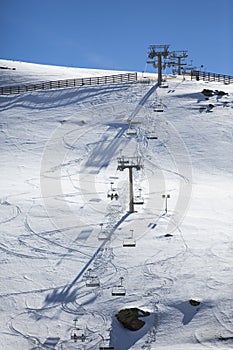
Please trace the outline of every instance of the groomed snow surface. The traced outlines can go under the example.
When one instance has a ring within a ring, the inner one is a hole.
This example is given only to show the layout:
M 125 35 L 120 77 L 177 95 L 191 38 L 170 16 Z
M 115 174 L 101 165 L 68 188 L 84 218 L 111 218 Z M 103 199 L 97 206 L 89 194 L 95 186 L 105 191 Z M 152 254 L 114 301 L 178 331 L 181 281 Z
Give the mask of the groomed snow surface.
M 141 349 L 181 350 L 218 349 L 233 349 L 233 238 L 232 231 L 233 188 L 232 184 L 233 104 L 233 86 L 214 82 L 191 81 L 189 77 L 167 77 L 168 88 L 157 88 L 155 76 L 147 80 L 146 75 L 139 82 L 31 92 L 20 95 L 0 96 L 1 126 L 0 259 L 1 263 L 0 284 L 0 347 L 5 350 L 20 349 L 26 350 L 49 349 L 97 349 L 101 346 L 114 346 L 114 350 Z M 111 72 L 60 67 L 42 66 L 10 61 L 0 61 L 0 65 L 17 70 L 1 69 L 0 85 L 39 81 L 114 74 L 119 72 Z M 115 318 L 116 312 L 129 307 L 137 307 L 150 313 L 143 328 L 135 332 L 124 329 Z M 135 213 L 129 213 L 129 165 L 141 165 L 132 170 L 135 201 L 142 197 L 143 204 L 134 204 Z M 208 98 L 201 93 L 203 89 L 223 91 L 229 95 L 215 95 Z M 75 319 L 78 333 L 86 335 L 84 341 L 71 339 Z M 113 290 L 120 290 L 121 281 L 126 296 L 112 296 Z M 123 242 L 131 240 L 135 240 L 136 247 L 123 247 Z M 118 200 L 108 197 L 112 188 L 119 194 Z M 126 166 L 125 170 L 118 170 L 119 158 Z M 85 286 L 90 281 L 100 282 L 95 287 Z M 198 306 L 190 305 L 189 299 L 200 301 Z M 100 240 L 106 234 L 110 240 Z

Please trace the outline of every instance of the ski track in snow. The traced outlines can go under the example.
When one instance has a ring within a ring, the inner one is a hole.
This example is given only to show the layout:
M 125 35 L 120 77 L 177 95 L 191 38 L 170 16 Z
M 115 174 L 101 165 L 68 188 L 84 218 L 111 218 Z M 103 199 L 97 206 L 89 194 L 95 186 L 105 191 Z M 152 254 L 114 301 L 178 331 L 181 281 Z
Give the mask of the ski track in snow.
M 176 197 L 177 186 L 191 185 L 192 179 L 177 169 L 172 149 L 176 141 L 169 124 L 172 115 L 186 114 L 187 100 L 173 97 L 179 93 L 184 95 L 187 84 L 191 87 L 191 82 L 184 81 L 176 82 L 171 80 L 169 90 L 160 89 L 154 81 L 148 85 L 138 83 L 29 93 L 24 95 L 3 97 L 0 110 L 13 118 L 1 126 L 6 141 L 5 152 L 17 154 L 20 163 L 26 158 L 25 165 L 30 157 L 39 158 L 48 136 L 44 130 L 39 130 L 38 139 L 33 138 L 34 124 L 46 122 L 49 132 L 60 126 L 62 132 L 61 145 L 67 152 L 63 162 L 54 166 L 52 161 L 48 171 L 41 174 L 41 178 L 60 179 L 64 182 L 64 194 L 54 194 L 55 203 L 68 203 L 73 210 L 89 218 L 86 225 L 78 219 L 76 224 L 72 223 L 54 229 L 52 214 L 44 211 L 36 172 L 32 177 L 28 168 L 21 168 L 20 172 L 24 182 L 23 188 L 32 190 L 33 201 L 24 202 L 15 195 L 10 202 L 2 198 L 0 208 L 0 224 L 4 234 L 0 244 L 4 264 L 17 259 L 23 276 L 18 276 L 21 289 L 1 290 L 0 298 L 9 304 L 10 312 L 4 311 L 3 335 L 7 350 L 11 349 L 12 339 L 17 339 L 17 344 L 25 349 L 74 349 L 78 346 L 69 339 L 74 317 L 78 317 L 78 324 L 86 334 L 85 349 L 97 349 L 108 329 L 116 350 L 128 350 L 116 336 L 113 319 L 115 312 L 126 305 L 148 308 L 154 316 L 147 333 L 135 341 L 133 337 L 130 348 L 147 350 L 159 347 L 165 319 L 181 300 L 193 296 L 178 289 L 179 278 L 185 283 L 184 276 L 191 276 L 190 261 L 197 265 L 203 258 L 207 266 L 213 264 L 214 258 L 223 264 L 217 273 L 208 276 L 202 284 L 205 294 L 210 300 L 200 310 L 200 322 L 209 314 L 212 330 L 205 326 L 198 328 L 197 320 L 199 312 L 193 318 L 196 327 L 187 331 L 177 328 L 177 336 L 184 340 L 186 334 L 189 341 L 196 345 L 195 349 L 212 348 L 232 348 L 233 322 L 229 290 L 214 306 L 214 300 L 219 297 L 223 285 L 231 276 L 229 268 L 232 264 L 232 243 L 227 232 L 223 241 L 213 243 L 204 257 L 202 250 L 195 250 L 181 221 L 177 221 L 177 209 L 172 203 L 167 214 L 164 212 L 162 199 L 156 202 L 149 196 L 163 193 L 157 188 L 149 189 L 146 180 L 151 185 L 159 172 L 163 174 L 161 181 L 168 182 L 167 188 Z M 135 213 L 127 215 L 126 175 L 112 171 L 123 148 L 133 154 L 143 157 L 145 170 L 134 175 L 136 183 L 142 182 L 145 193 L 145 204 Z M 203 146 L 210 137 L 199 131 L 194 118 L 200 118 L 200 111 L 193 112 L 193 99 L 188 106 L 189 113 L 187 117 L 189 128 Z M 120 197 L 118 202 L 108 202 L 105 197 L 106 185 L 111 177 L 119 181 Z M 122 248 L 122 241 L 130 227 L 134 229 L 137 248 Z M 126 296 L 113 298 L 110 290 L 119 283 L 120 277 L 124 277 Z M 90 288 L 85 286 L 89 267 L 100 280 L 100 287 Z M 85 181 L 96 181 L 96 192 L 77 181 L 77 173 L 86 169 Z M 151 119 L 155 120 L 158 133 L 158 140 L 148 140 L 146 135 Z M 98 241 L 98 225 L 102 222 L 110 235 L 110 241 Z M 162 98 L 164 106 L 163 117 L 151 109 L 153 101 Z M 133 137 L 127 134 L 129 120 L 136 123 L 137 136 Z M 15 126 L 19 119 L 24 121 L 26 128 L 18 133 Z M 18 235 L 11 241 L 12 233 L 7 237 L 9 224 Z M 28 273 L 24 262 L 30 260 L 34 267 Z M 164 237 L 169 225 L 173 230 L 171 237 Z M 211 159 L 207 153 L 200 160 Z M 98 202 L 104 208 L 98 213 Z M 10 307 L 12 302 L 16 305 L 14 312 Z M 198 291 L 202 283 L 197 279 Z M 177 291 L 177 302 L 172 296 Z M 220 161 L 216 168 L 223 169 Z M 217 110 L 223 105 L 218 101 Z M 176 337 L 172 329 L 171 339 Z M 180 150 L 175 148 L 178 158 Z M 174 123 L 180 123 L 178 116 Z M 197 151 L 193 147 L 192 156 Z M 143 221 L 139 227 L 137 220 Z M 172 345 L 167 338 L 167 346 Z M 232 136 L 226 142 L 232 142 Z M 68 114 L 62 112 L 67 109 Z

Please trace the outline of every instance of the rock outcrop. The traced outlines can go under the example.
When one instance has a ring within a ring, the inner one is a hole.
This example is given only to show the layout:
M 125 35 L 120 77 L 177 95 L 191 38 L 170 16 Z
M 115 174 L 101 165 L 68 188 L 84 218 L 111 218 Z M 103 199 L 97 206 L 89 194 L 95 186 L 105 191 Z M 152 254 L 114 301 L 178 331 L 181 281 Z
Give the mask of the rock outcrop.
M 150 312 L 144 311 L 137 308 L 130 308 L 128 309 L 123 309 L 121 310 L 115 315 L 117 319 L 123 326 L 123 327 L 132 331 L 136 331 L 140 329 L 144 326 L 145 322 L 139 318 L 145 317 L 150 315 Z

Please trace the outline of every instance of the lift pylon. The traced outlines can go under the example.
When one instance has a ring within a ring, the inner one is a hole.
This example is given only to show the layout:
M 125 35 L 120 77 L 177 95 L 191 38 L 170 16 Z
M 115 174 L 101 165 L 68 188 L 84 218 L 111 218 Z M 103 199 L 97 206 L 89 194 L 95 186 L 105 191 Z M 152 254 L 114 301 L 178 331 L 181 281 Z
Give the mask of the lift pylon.
M 172 61 L 167 62 L 167 64 L 168 66 L 177 67 L 177 74 L 180 75 L 181 75 L 181 69 L 183 70 L 184 68 L 182 67 L 186 66 L 186 63 L 182 60 L 188 57 L 187 50 L 180 50 L 178 51 L 174 51 L 170 52 L 169 59 Z
M 162 69 L 166 67 L 166 66 L 162 61 L 162 59 L 168 57 L 169 53 L 169 45 L 165 44 L 167 45 L 150 45 L 149 47 L 148 58 L 152 60 L 151 61 L 147 61 L 147 63 L 152 63 L 155 68 L 158 68 L 158 85 L 160 86 L 162 82 Z
M 128 157 L 122 156 L 118 158 L 118 165 L 117 170 L 124 171 L 122 170 L 128 169 L 129 171 L 129 212 L 132 213 L 134 212 L 134 203 L 133 184 L 133 169 L 139 170 L 143 168 L 142 163 L 141 157 Z

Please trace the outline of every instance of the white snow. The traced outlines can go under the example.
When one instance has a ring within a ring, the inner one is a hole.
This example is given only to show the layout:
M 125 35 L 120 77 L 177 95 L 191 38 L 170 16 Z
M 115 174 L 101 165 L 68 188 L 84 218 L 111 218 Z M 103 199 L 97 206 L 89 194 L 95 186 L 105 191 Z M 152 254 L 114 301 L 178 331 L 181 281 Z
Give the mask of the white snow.
M 5 350 L 20 349 L 97 349 L 108 337 L 115 350 L 140 349 L 182 350 L 221 349 L 233 349 L 233 240 L 232 236 L 233 182 L 232 148 L 233 140 L 233 86 L 214 82 L 191 81 L 189 77 L 185 79 L 168 77 L 168 88 L 157 88 L 154 75 L 150 75 L 151 81 L 31 92 L 20 95 L 0 96 L 1 128 L 0 257 L 1 264 L 0 285 L 0 334 L 1 348 Z M 28 82 L 116 74 L 120 72 L 48 66 L 1 60 L 0 65 L 17 70 L 1 69 L 0 86 Z M 136 332 L 123 329 L 114 316 L 121 308 L 136 307 L 151 312 L 144 327 Z M 117 171 L 118 157 L 131 161 L 141 160 L 144 168 L 133 171 L 135 195 L 141 189 L 144 205 L 135 205 L 136 212 L 129 214 L 128 169 Z M 87 339 L 75 342 L 70 338 L 75 319 Z M 225 91 L 228 95 L 211 97 L 207 100 L 201 92 L 204 88 Z M 112 288 L 118 285 L 122 276 L 126 295 L 121 297 L 111 296 Z M 101 282 L 99 287 L 86 287 L 89 271 Z M 119 195 L 119 200 L 106 198 L 112 181 Z M 131 229 L 137 247 L 123 247 L 123 240 L 130 236 Z M 112 239 L 107 241 L 99 240 L 100 223 Z M 153 107 L 158 101 L 163 104 L 164 112 L 155 112 Z M 137 135 L 127 135 L 129 120 Z M 200 300 L 200 306 L 191 306 L 189 299 Z M 158 139 L 146 139 L 147 132 L 156 134 Z M 166 214 L 164 194 L 169 194 Z M 209 103 L 215 105 L 211 112 L 207 111 Z
M 78 68 L 65 67 L 38 64 L 23 62 L 4 60 L 0 60 L 1 73 L 0 78 L 0 86 L 10 85 L 14 85 L 32 82 L 42 81 L 57 80 L 67 79 L 80 78 L 99 76 L 107 76 L 109 75 L 125 73 L 121 71 L 101 70 L 94 69 Z

